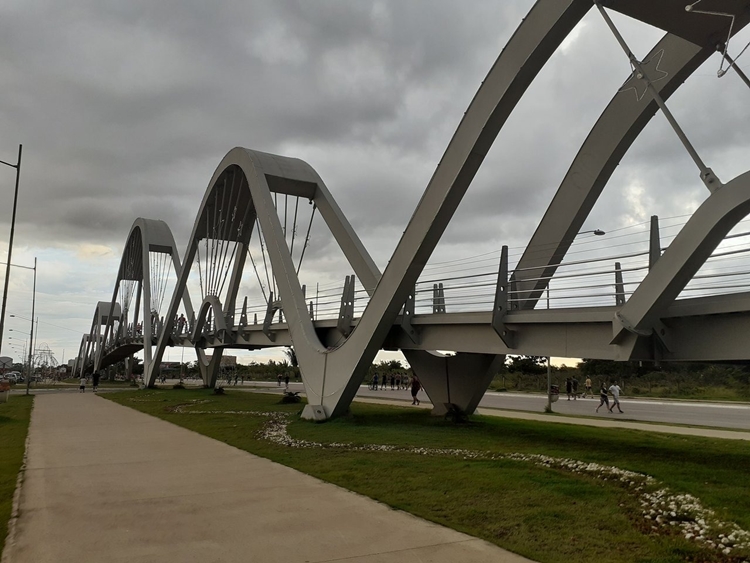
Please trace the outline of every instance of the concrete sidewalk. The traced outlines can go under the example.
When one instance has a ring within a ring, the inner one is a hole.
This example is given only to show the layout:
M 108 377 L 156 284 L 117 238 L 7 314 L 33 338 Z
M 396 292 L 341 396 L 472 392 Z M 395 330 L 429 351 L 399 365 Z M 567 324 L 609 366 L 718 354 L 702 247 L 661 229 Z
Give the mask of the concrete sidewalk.
M 391 509 L 379 503 L 198 434 L 90 394 L 59 393 L 36 397 L 31 421 L 27 467 L 21 491 L 20 515 L 3 557 L 3 563 L 230 562 L 321 563 L 331 561 L 364 563 L 461 562 L 493 563 L 529 561 L 483 541 Z

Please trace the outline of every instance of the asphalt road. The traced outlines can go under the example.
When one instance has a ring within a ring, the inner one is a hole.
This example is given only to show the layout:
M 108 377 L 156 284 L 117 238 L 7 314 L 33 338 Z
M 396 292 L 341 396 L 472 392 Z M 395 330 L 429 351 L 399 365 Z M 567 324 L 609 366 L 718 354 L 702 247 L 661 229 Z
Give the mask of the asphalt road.
M 603 406 L 597 415 L 595 411 L 600 402 L 598 397 L 568 401 L 565 397 L 553 404 L 553 411 L 565 415 L 623 419 L 633 421 L 700 426 L 746 430 L 750 430 L 750 404 L 744 403 L 660 400 L 654 399 L 632 399 L 625 395 L 621 397 L 621 407 L 625 413 L 609 413 Z M 488 391 L 480 403 L 479 408 L 502 409 L 542 413 L 546 403 L 546 396 L 534 394 L 510 393 L 500 393 Z M 372 391 L 363 385 L 358 392 L 358 397 L 376 398 L 411 402 L 410 390 L 395 391 L 387 390 Z M 302 384 L 290 383 L 290 389 L 302 391 Z M 423 390 L 418 396 L 423 400 L 429 400 Z M 279 389 L 274 383 L 267 383 L 271 389 Z
M 750 404 L 744 403 L 660 400 L 656 399 L 632 399 L 624 394 L 621 398 L 621 407 L 625 413 L 609 413 L 603 406 L 598 414 L 594 411 L 599 404 L 599 397 L 567 401 L 564 397 L 553 405 L 553 411 L 565 415 L 610 418 L 634 421 L 711 427 L 746 430 L 750 431 Z M 531 394 L 487 392 L 480 403 L 480 408 L 501 409 L 542 413 L 546 402 L 546 396 Z M 363 385 L 358 392 L 359 397 L 404 401 L 408 405 L 411 401 L 410 391 L 406 390 L 395 391 L 387 390 L 372 391 Z M 77 387 L 47 390 L 37 389 L 33 393 L 78 392 Z M 284 389 L 271 382 L 254 382 L 254 386 L 261 386 L 280 392 Z M 291 383 L 290 388 L 295 391 L 303 391 L 302 383 Z M 425 401 L 429 400 L 424 392 L 420 391 L 420 398 Z M 19 389 L 10 392 L 14 394 L 24 392 Z M 168 386 L 177 381 L 167 380 Z M 237 387 L 250 388 L 249 384 Z M 104 392 L 115 390 L 102 388 Z
M 664 400 L 630 399 L 626 396 L 621 396 L 621 407 L 624 413 L 620 415 L 615 407 L 614 413 L 609 413 L 604 406 L 596 414 L 596 408 L 600 403 L 599 398 L 570 400 L 563 398 L 553 404 L 553 411 L 564 415 L 615 418 L 638 421 L 726 428 L 750 430 L 750 405 L 746 404 L 691 402 Z M 542 413 L 547 402 L 546 396 L 527 394 L 487 392 L 480 403 L 480 408 L 507 409 Z M 410 399 L 409 391 L 372 391 L 361 387 L 358 396 L 401 399 Z

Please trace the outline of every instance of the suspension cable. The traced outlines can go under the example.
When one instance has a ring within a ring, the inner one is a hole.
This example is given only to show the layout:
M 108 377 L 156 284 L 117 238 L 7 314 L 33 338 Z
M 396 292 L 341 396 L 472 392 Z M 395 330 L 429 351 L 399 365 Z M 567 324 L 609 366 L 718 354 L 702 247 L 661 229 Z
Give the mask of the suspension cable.
M 269 291 L 272 291 L 272 287 L 269 275 L 266 259 L 262 233 L 257 218 L 256 219 L 256 223 L 258 224 L 257 231 L 264 265 Z
M 297 223 L 298 209 L 300 198 L 301 197 L 297 196 L 295 202 L 295 206 L 293 222 L 292 234 L 290 248 L 290 255 L 293 261 L 293 255 L 294 245 L 297 229 Z
M 262 282 L 253 257 L 249 247 L 248 247 L 247 251 L 251 261 L 254 270 L 265 301 L 268 304 L 268 298 L 265 291 L 264 286 Z
M 310 220 L 308 226 L 304 244 L 302 250 L 296 272 L 298 276 L 300 270 L 305 253 L 310 241 L 310 234 L 313 221 L 317 207 L 315 203 L 313 203 L 313 208 L 311 214 Z
M 205 299 L 205 295 L 203 283 L 203 278 L 201 265 L 200 250 L 200 245 L 198 241 L 196 244 L 197 259 L 199 275 L 199 280 L 201 295 L 202 300 Z

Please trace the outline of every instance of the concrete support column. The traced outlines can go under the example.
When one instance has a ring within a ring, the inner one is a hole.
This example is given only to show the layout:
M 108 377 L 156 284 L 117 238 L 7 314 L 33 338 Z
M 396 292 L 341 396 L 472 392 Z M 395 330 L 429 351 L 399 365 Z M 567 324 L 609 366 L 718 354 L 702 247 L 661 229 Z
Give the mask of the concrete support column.
M 223 355 L 223 348 L 213 348 L 212 355 L 209 359 L 202 348 L 195 348 L 198 355 L 198 360 L 197 364 L 205 386 L 209 388 L 215 388 L 220 369 L 221 359 Z
M 473 353 L 458 353 L 453 356 L 447 356 L 437 352 L 410 350 L 402 350 L 412 369 L 421 382 L 434 407 L 432 411 L 432 415 L 441 416 L 446 414 L 451 404 L 458 408 L 462 413 L 472 414 L 505 359 L 504 355 Z

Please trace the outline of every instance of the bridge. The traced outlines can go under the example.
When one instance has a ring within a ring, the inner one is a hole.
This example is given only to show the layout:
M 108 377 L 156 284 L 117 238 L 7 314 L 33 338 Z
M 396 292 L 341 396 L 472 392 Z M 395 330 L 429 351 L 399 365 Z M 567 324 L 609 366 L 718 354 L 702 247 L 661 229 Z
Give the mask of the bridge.
M 314 167 L 301 160 L 242 148 L 232 149 L 218 165 L 200 205 L 183 259 L 165 222 L 136 218 L 126 241 L 111 300 L 97 302 L 90 332 L 83 336 L 75 368 L 80 374 L 100 369 L 143 351 L 145 385 L 154 385 L 166 346 L 194 347 L 205 385 L 215 385 L 223 350 L 293 346 L 309 402 L 302 416 L 320 420 L 344 414 L 379 349 L 401 350 L 440 414 L 453 407 L 472 413 L 506 354 L 654 361 L 747 361 L 750 357 L 750 269 L 743 258 L 749 251 L 750 171 L 724 182 L 703 161 L 667 105 L 670 96 L 710 57 L 719 65 L 718 73 L 750 83 L 731 55 L 732 38 L 750 22 L 750 0 L 600 0 L 538 0 L 493 65 L 461 121 L 384 271 L 378 268 Z M 522 249 L 501 248 L 494 254 L 441 263 L 429 262 L 434 250 L 497 135 L 535 77 L 582 18 L 592 9 L 598 11 L 633 68 L 589 133 L 527 245 Z M 695 164 L 697 178 L 707 189 L 705 200 L 690 217 L 653 218 L 647 223 L 607 233 L 607 237 L 580 230 L 622 157 L 656 113 L 663 115 Z M 301 272 L 313 225 L 322 221 L 354 273 L 335 286 L 303 285 Z M 666 31 L 642 62 L 635 57 L 609 15 L 613 10 Z

